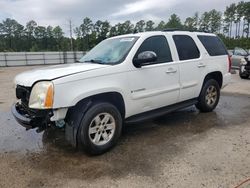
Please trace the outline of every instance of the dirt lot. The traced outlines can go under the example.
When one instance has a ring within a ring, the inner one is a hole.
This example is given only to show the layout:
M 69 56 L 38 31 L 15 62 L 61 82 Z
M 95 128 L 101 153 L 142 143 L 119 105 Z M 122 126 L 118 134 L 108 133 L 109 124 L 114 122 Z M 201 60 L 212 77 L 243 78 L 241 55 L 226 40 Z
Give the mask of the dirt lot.
M 0 68 L 0 170 L 0 187 L 109 187 L 155 187 L 198 188 L 202 187 L 215 188 L 232 188 L 250 176 L 250 80 L 241 80 L 237 75 L 233 75 L 232 84 L 223 90 L 220 102 L 216 110 L 212 113 L 202 114 L 193 107 L 188 108 L 145 123 L 126 127 L 118 145 L 112 151 L 97 157 L 90 157 L 83 153 L 75 151 L 65 142 L 62 130 L 52 130 L 38 134 L 33 130 L 27 131 L 15 122 L 9 110 L 11 104 L 15 101 L 13 79 L 17 73 L 35 67 L 21 67 L 17 68 Z M 247 183 L 244 187 L 250 187 Z

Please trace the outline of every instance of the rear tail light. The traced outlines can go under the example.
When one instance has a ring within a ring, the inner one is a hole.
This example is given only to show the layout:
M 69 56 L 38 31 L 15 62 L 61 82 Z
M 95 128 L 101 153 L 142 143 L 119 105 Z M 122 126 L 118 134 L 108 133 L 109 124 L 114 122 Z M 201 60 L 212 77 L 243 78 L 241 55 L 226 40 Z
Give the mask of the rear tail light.
M 228 54 L 228 72 L 231 72 L 232 63 L 231 58 Z

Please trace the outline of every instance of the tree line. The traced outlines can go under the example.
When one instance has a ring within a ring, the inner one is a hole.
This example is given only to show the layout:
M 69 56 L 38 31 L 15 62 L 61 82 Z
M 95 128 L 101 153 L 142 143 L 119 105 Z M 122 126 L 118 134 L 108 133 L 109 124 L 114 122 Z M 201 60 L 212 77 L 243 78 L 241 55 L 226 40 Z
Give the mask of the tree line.
M 153 20 L 140 20 L 134 24 L 128 20 L 124 22 L 116 24 L 112 26 L 109 21 L 105 21 L 99 20 L 94 22 L 88 17 L 84 18 L 81 24 L 74 28 L 70 27 L 71 34 L 73 31 L 76 37 L 66 37 L 65 34 L 60 26 L 47 26 L 47 27 L 38 25 L 33 19 L 24 26 L 13 19 L 7 18 L 0 23 L 0 51 L 65 51 L 74 50 L 85 51 L 90 49 L 98 43 L 106 38 L 118 35 L 148 31 L 163 30 L 167 28 L 172 28 L 196 31 L 202 31 L 215 33 L 220 36 L 228 48 L 233 48 L 237 46 L 250 49 L 250 2 L 241 1 L 237 4 L 233 3 L 226 7 L 225 11 L 223 13 L 214 9 L 200 14 L 197 12 L 192 16 L 186 18 L 183 23 L 177 14 L 172 14 L 167 21 L 163 20 L 156 24 Z

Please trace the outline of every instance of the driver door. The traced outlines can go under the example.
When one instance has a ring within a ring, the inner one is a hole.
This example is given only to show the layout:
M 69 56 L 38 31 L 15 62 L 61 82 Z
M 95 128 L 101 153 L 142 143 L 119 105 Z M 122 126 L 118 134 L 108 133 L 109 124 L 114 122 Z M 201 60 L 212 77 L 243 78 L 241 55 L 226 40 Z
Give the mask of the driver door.
M 140 53 L 147 51 L 153 51 L 157 56 L 157 61 L 150 63 L 139 68 L 134 67 L 133 71 L 130 71 L 128 74 L 130 91 L 130 95 L 132 103 L 131 106 L 133 106 L 132 113 L 140 113 L 156 109 L 162 107 L 170 105 L 178 102 L 179 98 L 180 87 L 179 78 L 179 65 L 173 62 L 169 46 L 166 38 L 163 34 L 158 36 L 153 36 L 146 39 L 144 41 L 139 48 L 134 58 L 137 58 Z

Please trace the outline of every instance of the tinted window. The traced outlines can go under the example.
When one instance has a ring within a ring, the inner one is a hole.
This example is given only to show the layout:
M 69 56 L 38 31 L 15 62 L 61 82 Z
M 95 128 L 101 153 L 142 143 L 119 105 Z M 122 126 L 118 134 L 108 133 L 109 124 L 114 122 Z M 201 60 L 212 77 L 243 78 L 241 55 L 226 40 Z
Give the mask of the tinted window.
M 207 36 L 199 35 L 198 37 L 201 42 L 206 49 L 209 55 L 211 56 L 226 55 L 228 54 L 226 49 L 224 45 L 220 39 L 216 36 Z
M 154 36 L 145 40 L 140 47 L 137 52 L 135 56 L 136 58 L 141 52 L 148 51 L 152 51 L 156 53 L 157 55 L 157 62 L 155 63 L 171 62 L 172 60 L 172 58 L 168 43 L 165 37 L 166 36 Z
M 194 41 L 190 36 L 184 35 L 174 35 L 173 37 L 177 50 L 179 57 L 180 60 L 184 60 L 195 59 L 200 57 L 200 53 L 197 46 L 196 45 Z

